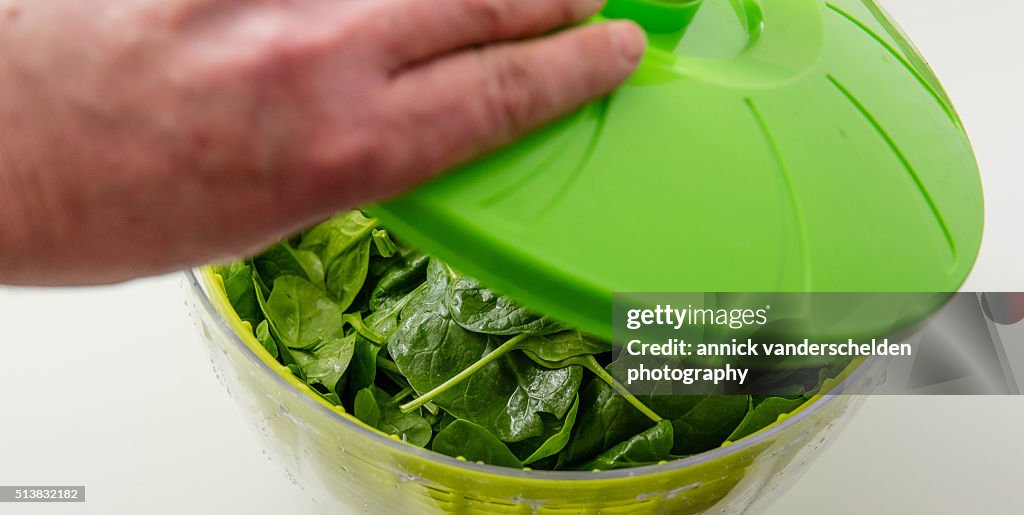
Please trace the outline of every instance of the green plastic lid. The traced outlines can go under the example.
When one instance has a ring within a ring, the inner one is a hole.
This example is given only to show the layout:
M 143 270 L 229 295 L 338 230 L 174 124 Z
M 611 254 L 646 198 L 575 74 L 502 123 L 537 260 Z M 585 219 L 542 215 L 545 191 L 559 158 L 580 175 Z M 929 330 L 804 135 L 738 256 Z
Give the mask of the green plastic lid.
M 872 0 L 705 0 L 701 1 L 609 0 L 605 16 L 633 18 L 649 31 L 652 45 L 634 77 L 617 91 L 506 149 L 370 210 L 398 235 L 531 308 L 598 335 L 611 337 L 611 293 L 649 291 L 765 292 L 782 291 L 956 291 L 976 259 L 983 228 L 983 198 L 977 166 L 967 136 L 947 96 L 919 53 Z

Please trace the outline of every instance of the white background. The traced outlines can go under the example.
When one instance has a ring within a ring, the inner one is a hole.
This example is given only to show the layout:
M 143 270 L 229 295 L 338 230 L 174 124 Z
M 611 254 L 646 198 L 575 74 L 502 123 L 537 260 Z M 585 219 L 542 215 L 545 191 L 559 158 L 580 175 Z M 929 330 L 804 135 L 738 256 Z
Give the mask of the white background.
M 317 508 L 261 454 L 259 445 L 216 380 L 184 309 L 180 275 L 105 288 L 69 290 L 0 289 L 0 484 L 88 485 L 88 503 L 76 505 L 1 505 L 0 513 L 253 513 L 318 513 Z M 1024 398 L 971 398 L 872 398 L 805 478 L 770 510 L 770 514 L 951 514 L 970 513 L 1015 514 L 1024 511 L 1021 465 L 1024 461 Z M 888 0 L 884 3 L 930 60 L 957 105 L 974 140 L 985 181 L 988 217 L 982 256 L 965 290 L 1024 290 L 1021 231 L 1024 160 L 1024 104 L 1018 92 L 1024 89 L 1024 39 L 1019 30 L 1024 4 L 1013 0 Z

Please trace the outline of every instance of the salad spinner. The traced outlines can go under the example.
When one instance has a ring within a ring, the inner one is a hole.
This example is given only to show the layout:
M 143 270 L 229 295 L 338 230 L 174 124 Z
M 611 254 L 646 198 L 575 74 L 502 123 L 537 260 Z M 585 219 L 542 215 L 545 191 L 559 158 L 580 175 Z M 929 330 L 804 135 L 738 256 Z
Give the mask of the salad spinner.
M 401 238 L 528 306 L 588 332 L 611 338 L 611 293 L 655 291 L 704 292 L 946 292 L 958 290 L 974 263 L 982 237 L 983 197 L 977 165 L 967 135 L 942 86 L 919 53 L 875 2 L 868 0 L 609 0 L 603 16 L 634 19 L 649 32 L 650 48 L 634 76 L 618 90 L 511 147 L 433 181 L 403 197 L 372 208 L 372 213 Z
M 602 18 L 632 18 L 649 32 L 650 47 L 634 76 L 619 89 L 512 146 L 369 210 L 405 241 L 448 262 L 525 305 L 592 333 L 610 337 L 611 295 L 618 291 L 879 291 L 956 291 L 970 270 L 979 248 L 983 224 L 981 183 L 968 138 L 944 90 L 919 53 L 873 0 L 609 0 Z M 216 275 L 209 268 L 187 276 L 192 308 L 222 381 L 256 426 L 270 458 L 283 466 L 292 480 L 331 511 L 369 513 L 507 513 L 512 514 L 741 513 L 762 508 L 798 476 L 859 400 L 843 393 L 869 390 L 876 380 L 877 360 L 870 360 L 825 383 L 824 394 L 754 435 L 710 452 L 664 464 L 604 472 L 560 472 L 507 469 L 462 461 L 403 444 L 373 429 L 314 394 L 267 353 L 230 306 Z

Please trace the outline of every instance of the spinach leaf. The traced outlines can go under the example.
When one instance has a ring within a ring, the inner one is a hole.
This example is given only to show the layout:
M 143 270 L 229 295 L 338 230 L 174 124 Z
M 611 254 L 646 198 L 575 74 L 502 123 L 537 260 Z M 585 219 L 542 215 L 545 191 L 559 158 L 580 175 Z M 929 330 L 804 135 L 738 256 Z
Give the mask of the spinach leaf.
M 254 289 L 265 299 L 270 293 L 271 288 L 268 285 L 256 271 L 255 263 L 254 259 L 249 259 L 245 262 L 252 272 L 252 281 L 254 284 Z M 262 304 L 260 306 L 262 310 Z
M 326 400 L 330 403 L 336 406 L 340 406 L 341 402 L 339 396 L 333 392 L 325 394 L 319 392 L 314 389 L 314 390 L 318 395 Z
M 427 284 L 423 283 L 404 297 L 376 311 L 374 311 L 365 318 L 364 326 L 379 338 L 374 340 L 382 345 L 386 344 L 391 338 L 398 327 L 399 317 L 405 306 L 412 300 L 416 298 L 420 291 L 426 289 Z
M 445 411 L 439 410 L 437 414 L 428 414 L 426 417 L 431 424 L 434 432 L 437 433 L 443 430 L 457 419 Z
M 652 396 L 646 400 L 648 405 L 671 423 L 674 433 L 674 445 L 672 452 L 678 455 L 696 454 L 719 447 L 727 440 L 747 414 L 749 407 L 749 396 L 741 395 L 716 395 L 698 396 L 677 395 L 671 396 Z
M 373 387 L 368 387 L 358 391 L 355 397 L 353 408 L 353 415 L 367 424 L 376 428 L 383 417 L 382 412 L 376 398 Z
M 522 468 L 522 464 L 501 440 L 481 426 L 462 420 L 456 420 L 439 432 L 434 438 L 432 445 L 432 450 L 454 457 L 462 457 L 469 461 L 480 462 L 498 466 Z
M 579 366 L 589 371 L 607 384 L 627 402 L 654 422 L 660 422 L 662 418 L 638 399 L 606 370 L 600 364 L 593 355 L 586 355 L 568 358 L 561 361 L 554 362 L 541 359 L 533 351 L 524 349 L 524 354 L 540 366 L 551 369 L 559 369 L 571 366 Z
M 348 251 L 341 254 L 332 262 L 330 267 L 325 273 L 326 290 L 336 301 L 343 310 L 348 308 L 353 302 L 360 291 L 367 276 L 367 265 L 369 258 L 370 238 L 365 238 L 353 244 Z
M 287 367 L 291 373 L 305 383 L 305 378 L 302 372 L 300 367 L 296 364 L 288 364 Z
M 775 423 L 781 415 L 789 413 L 797 409 L 808 400 L 804 397 L 789 398 L 785 397 L 750 397 L 748 412 L 728 438 L 729 441 L 737 441 Z
M 580 391 L 580 405 L 577 423 L 569 443 L 560 455 L 559 462 L 564 465 L 572 465 L 588 461 L 619 443 L 654 425 L 650 418 L 639 411 L 604 381 L 595 377 Z
M 360 313 L 356 312 L 356 313 L 345 314 L 342 318 L 343 323 L 352 327 L 355 332 L 368 339 L 380 345 L 385 343 L 383 336 L 379 334 L 366 324 Z
M 333 218 L 315 227 L 303 235 L 299 248 L 315 253 L 320 259 L 324 268 L 326 292 L 337 302 L 339 308 L 344 311 L 350 306 L 360 291 L 367 277 L 373 229 L 377 226 L 377 220 L 367 218 L 359 211 L 351 211 Z
M 277 343 L 270 333 L 268 320 L 264 320 L 256 327 L 255 334 L 257 338 L 263 346 L 274 358 L 278 358 L 280 354 L 279 352 Z
M 253 259 L 254 266 L 261 279 L 268 284 L 273 284 L 276 279 L 283 276 L 293 275 L 307 280 L 322 289 L 324 280 L 324 270 L 319 258 L 313 252 L 293 249 L 288 242 L 280 242 Z
M 311 385 L 317 384 L 321 385 L 329 392 L 338 392 L 338 384 L 344 375 L 352 359 L 357 335 L 352 334 L 345 337 L 335 335 L 329 336 L 325 339 L 315 348 L 311 350 L 294 350 L 293 355 L 304 375 L 306 382 Z
M 341 337 L 343 326 L 341 309 L 318 288 L 305 280 L 294 276 L 284 276 L 275 281 L 269 298 L 266 303 L 265 315 L 270 321 L 270 329 L 279 342 L 293 349 L 310 349 L 329 339 Z
M 417 414 L 411 413 L 404 413 L 395 406 L 390 396 L 383 390 L 377 387 L 368 387 L 358 391 L 355 398 L 353 414 L 358 418 L 387 434 L 396 435 L 403 441 L 419 447 L 425 447 L 430 440 L 433 433 L 431 426 L 425 418 Z
M 520 306 L 507 297 L 497 294 L 481 285 L 476 279 L 452 273 L 454 277 L 446 293 L 448 307 L 454 320 L 465 329 L 476 332 L 497 335 L 514 335 L 522 333 L 544 335 L 562 331 L 564 328 L 556 322 L 546 317 L 538 315 Z
M 571 358 L 590 355 L 596 355 L 612 351 L 610 343 L 585 335 L 579 331 L 571 330 L 547 335 L 533 335 L 521 341 L 515 348 L 519 350 L 529 351 L 542 360 L 552 362 L 560 362 Z
M 584 470 L 609 470 L 655 464 L 670 459 L 673 445 L 673 432 L 671 423 L 666 419 L 651 428 L 617 445 L 578 468 Z
M 545 434 L 522 442 L 509 444 L 510 449 L 518 456 L 528 456 L 521 461 L 526 466 L 548 457 L 556 455 L 564 449 L 570 438 L 577 416 L 579 401 L 578 395 L 571 408 L 563 420 L 558 420 L 546 415 L 545 426 Z
M 350 367 L 350 386 L 353 391 L 359 391 L 374 384 L 376 377 L 377 357 L 384 344 L 383 337 L 368 327 L 359 314 L 348 314 L 343 317 L 344 322 L 352 326 L 354 330 L 355 341 L 353 358 Z
M 216 267 L 214 271 L 220 275 L 224 283 L 225 292 L 231 305 L 242 320 L 247 322 L 255 329 L 263 318 L 256 296 L 256 292 L 253 280 L 252 268 L 240 262 L 230 264 Z
M 352 390 L 356 391 L 373 385 L 376 379 L 377 359 L 382 346 L 358 333 L 356 335 L 353 358 L 350 367 L 350 386 Z
M 763 429 L 777 422 L 782 415 L 791 413 L 811 400 L 814 396 L 820 392 L 826 380 L 836 377 L 849 365 L 850 360 L 842 360 L 818 369 L 800 369 L 786 377 L 786 384 L 793 386 L 794 391 L 792 395 L 750 396 L 747 414 L 729 437 L 728 441 L 737 441 Z M 801 381 L 794 380 L 793 375 L 801 375 Z M 783 389 L 776 387 L 777 392 Z
M 278 351 L 280 363 L 288 368 L 290 372 L 305 383 L 306 379 L 301 368 L 287 345 L 280 344 L 279 332 L 273 319 L 268 316 L 268 303 L 264 296 L 262 288 L 260 284 L 258 276 L 254 274 L 252 280 L 257 301 L 267 323 L 268 332 L 270 336 L 274 341 L 274 345 Z
M 413 253 L 404 258 L 381 276 L 372 293 L 369 300 L 369 308 L 373 311 L 381 310 L 393 305 L 426 280 L 426 271 L 430 258 L 424 254 Z

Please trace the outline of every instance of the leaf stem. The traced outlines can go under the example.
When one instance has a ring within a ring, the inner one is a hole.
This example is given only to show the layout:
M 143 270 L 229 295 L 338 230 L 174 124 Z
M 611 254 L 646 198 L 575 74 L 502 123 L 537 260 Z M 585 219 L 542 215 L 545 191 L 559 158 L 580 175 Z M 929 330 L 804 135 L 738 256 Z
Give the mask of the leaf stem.
M 523 340 L 530 335 L 523 333 L 511 338 L 493 351 L 484 356 L 472 365 L 436 387 L 410 402 L 400 406 L 401 412 L 408 413 L 422 406 L 469 377 L 486 366 L 512 351 Z
M 624 386 L 620 383 L 603 367 L 596 360 L 593 355 L 589 355 L 584 358 L 581 364 L 605 382 L 635 408 L 656 423 L 662 421 L 662 418 L 638 399 Z
M 554 362 L 545 360 L 530 351 L 523 352 L 536 363 L 546 368 L 557 369 L 575 365 L 583 367 L 595 374 L 598 378 L 606 383 L 636 409 L 656 423 L 664 419 L 644 404 L 602 367 L 593 355 L 580 356 Z
M 387 359 L 382 357 L 378 357 L 376 361 L 376 365 L 380 368 L 384 370 L 398 374 L 402 374 L 401 373 L 397 365 L 393 362 Z
M 392 406 L 397 405 L 400 401 L 409 396 L 415 393 L 414 389 L 411 387 L 406 387 L 389 399 L 388 404 Z
M 370 329 L 366 326 L 360 314 L 356 313 L 354 314 L 345 314 L 343 317 L 343 323 L 350 325 L 358 334 L 377 345 L 382 345 L 385 343 L 383 337 Z

